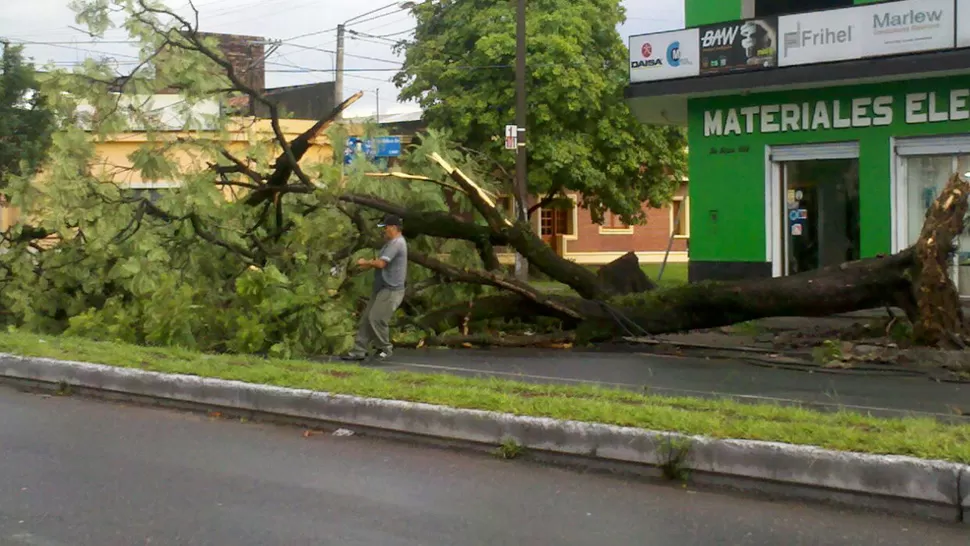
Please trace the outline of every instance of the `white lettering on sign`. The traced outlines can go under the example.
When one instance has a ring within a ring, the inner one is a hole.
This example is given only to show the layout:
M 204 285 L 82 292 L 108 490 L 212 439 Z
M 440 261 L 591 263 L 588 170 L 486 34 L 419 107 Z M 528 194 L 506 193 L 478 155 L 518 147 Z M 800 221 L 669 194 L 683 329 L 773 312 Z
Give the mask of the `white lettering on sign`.
M 724 136 L 763 133 L 767 134 L 838 129 L 860 128 L 890 125 L 894 120 L 893 96 L 857 97 L 850 100 L 841 99 L 825 101 L 777 104 L 710 110 L 704 111 L 704 136 Z M 911 124 L 963 120 L 970 120 L 970 89 L 956 89 L 943 98 L 936 93 L 912 93 L 905 96 L 903 113 L 906 123 Z
M 907 124 L 936 123 L 940 122 L 965 120 L 970 119 L 970 108 L 968 108 L 968 98 L 970 98 L 970 89 L 953 89 L 947 95 L 946 100 L 948 107 L 942 107 L 943 100 L 940 93 L 933 92 L 927 93 L 912 93 L 905 96 L 905 120 Z
M 937 26 L 943 20 L 944 14 L 942 10 L 932 11 L 919 11 L 912 9 L 907 12 L 894 14 L 889 12 L 873 14 L 873 27 L 878 34 L 880 29 L 886 29 L 886 31 L 891 32 L 902 27 L 918 26 L 923 25 Z M 905 28 L 902 30 L 909 30 Z
M 728 46 L 734 43 L 740 30 L 740 25 L 736 25 L 731 27 L 725 27 L 715 30 L 708 30 L 701 39 L 702 47 L 707 48 L 716 47 L 723 47 Z

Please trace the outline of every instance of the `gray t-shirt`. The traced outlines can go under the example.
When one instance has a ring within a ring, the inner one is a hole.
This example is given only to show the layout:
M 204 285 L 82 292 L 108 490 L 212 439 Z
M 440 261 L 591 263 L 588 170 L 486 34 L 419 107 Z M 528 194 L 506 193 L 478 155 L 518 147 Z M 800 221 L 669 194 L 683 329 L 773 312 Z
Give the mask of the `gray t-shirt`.
M 378 258 L 388 262 L 385 268 L 375 270 L 374 292 L 378 291 L 383 288 L 387 288 L 391 290 L 403 290 L 405 286 L 407 270 L 407 244 L 403 236 L 399 236 L 386 242 L 378 254 Z

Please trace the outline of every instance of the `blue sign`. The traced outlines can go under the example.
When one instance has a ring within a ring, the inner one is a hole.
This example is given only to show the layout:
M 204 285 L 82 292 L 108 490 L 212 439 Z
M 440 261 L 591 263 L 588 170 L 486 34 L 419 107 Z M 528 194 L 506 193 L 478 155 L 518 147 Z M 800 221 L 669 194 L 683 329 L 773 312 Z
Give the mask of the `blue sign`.
M 377 137 L 375 140 L 375 149 L 376 147 L 375 157 L 396 157 L 400 156 L 402 151 L 401 138 L 397 136 L 386 136 L 384 137 Z
M 364 140 L 358 137 L 349 137 L 346 144 L 344 155 L 344 165 L 350 165 L 357 155 L 363 153 L 369 161 L 377 158 L 396 157 L 400 156 L 402 149 L 400 137 L 392 136 L 387 137 L 378 137 L 375 139 Z
M 798 210 L 791 210 L 789 213 L 789 220 L 792 222 L 797 222 L 799 219 L 799 214 Z

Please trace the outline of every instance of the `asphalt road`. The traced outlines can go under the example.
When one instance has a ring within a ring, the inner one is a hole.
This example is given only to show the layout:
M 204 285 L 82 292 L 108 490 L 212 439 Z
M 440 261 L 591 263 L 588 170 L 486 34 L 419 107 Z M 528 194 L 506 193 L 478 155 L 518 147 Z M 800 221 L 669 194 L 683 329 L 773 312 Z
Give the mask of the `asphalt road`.
M 544 383 L 592 383 L 671 396 L 701 396 L 728 397 L 757 402 L 808 404 L 821 409 L 851 409 L 874 414 L 891 416 L 920 414 L 959 419 L 961 415 L 970 420 L 970 384 L 941 383 L 924 378 L 838 373 L 825 373 L 766 368 L 739 361 L 676 357 L 639 353 L 620 353 L 525 349 L 473 350 L 400 350 L 381 368 L 469 376 L 485 376 Z
M 422 546 L 519 544 L 560 546 L 602 544 L 649 546 L 731 545 L 967 546 L 967 526 L 938 524 L 876 515 L 845 513 L 819 506 L 765 502 L 748 498 L 691 491 L 596 474 L 580 474 L 518 461 L 502 461 L 483 455 L 453 452 L 361 437 L 303 436 L 300 429 L 240 423 L 165 410 L 125 406 L 76 398 L 42 397 L 0 388 L 0 546 L 260 545 Z

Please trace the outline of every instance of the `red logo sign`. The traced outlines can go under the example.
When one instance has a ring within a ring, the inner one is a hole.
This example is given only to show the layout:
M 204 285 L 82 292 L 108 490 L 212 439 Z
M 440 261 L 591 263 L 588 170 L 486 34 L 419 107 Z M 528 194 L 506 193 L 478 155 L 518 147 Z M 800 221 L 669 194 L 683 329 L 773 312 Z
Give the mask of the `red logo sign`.
M 648 58 L 651 56 L 652 52 L 652 47 L 650 43 L 644 43 L 641 48 L 641 52 L 644 58 Z

